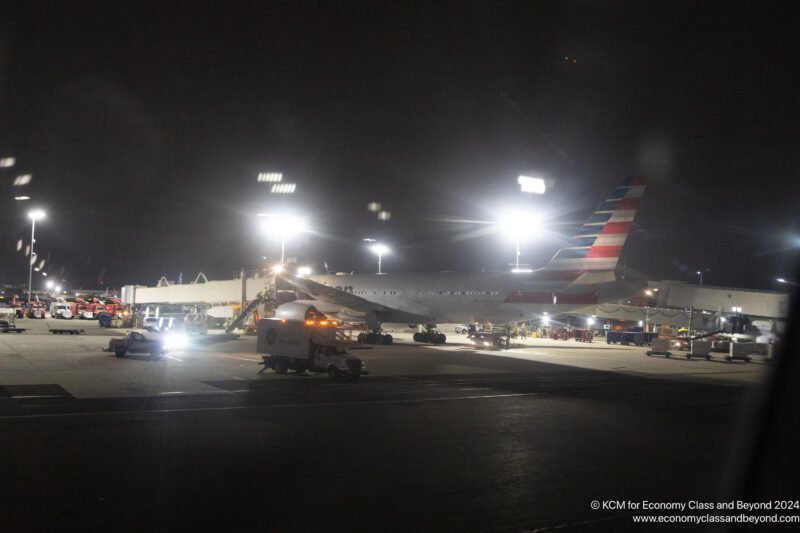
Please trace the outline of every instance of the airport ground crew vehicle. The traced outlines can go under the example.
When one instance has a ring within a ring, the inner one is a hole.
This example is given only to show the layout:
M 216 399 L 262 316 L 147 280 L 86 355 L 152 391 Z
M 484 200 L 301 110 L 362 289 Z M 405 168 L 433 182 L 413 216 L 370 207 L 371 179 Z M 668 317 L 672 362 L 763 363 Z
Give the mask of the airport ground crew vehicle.
M 330 380 L 348 379 L 355 380 L 368 373 L 361 359 L 350 354 L 347 350 L 348 343 L 338 335 L 338 322 L 319 317 L 325 316 L 317 312 L 308 314 L 309 319 L 285 319 L 275 318 L 259 319 L 257 326 L 257 352 L 264 354 L 261 373 L 267 368 L 272 368 L 277 374 L 286 374 L 290 369 L 299 374 L 307 372 L 326 373 Z
M 164 340 L 158 334 L 137 332 L 130 332 L 127 336 L 120 338 L 114 338 L 109 341 L 109 344 L 105 351 L 114 353 L 117 357 L 122 358 L 128 353 L 145 353 L 150 355 L 152 359 L 158 359 L 166 350 L 166 346 Z
M 72 312 L 68 303 L 64 301 L 58 301 L 50 303 L 50 315 L 52 318 L 63 319 L 70 319 L 74 316 Z
M 624 345 L 632 345 L 641 346 L 651 344 L 653 339 L 659 336 L 657 333 L 634 330 L 628 331 L 616 331 L 610 330 L 606 332 L 606 340 L 607 344 L 618 343 Z
M 588 329 L 576 329 L 572 331 L 572 333 L 574 339 L 579 342 L 593 342 L 594 332 Z

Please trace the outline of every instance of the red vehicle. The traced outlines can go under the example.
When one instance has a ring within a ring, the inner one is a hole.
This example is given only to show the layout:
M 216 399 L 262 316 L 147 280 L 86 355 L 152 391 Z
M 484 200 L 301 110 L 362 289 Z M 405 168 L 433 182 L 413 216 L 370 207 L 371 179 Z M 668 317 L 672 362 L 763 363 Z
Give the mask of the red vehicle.
M 558 340 L 567 340 L 571 338 L 570 331 L 565 328 L 551 328 L 549 336 L 551 339 Z
M 47 310 L 45 304 L 42 302 L 36 301 L 30 302 L 27 308 L 26 316 L 29 318 L 43 319 L 46 318 L 46 312 Z
M 20 300 L 18 295 L 14 294 L 10 306 L 11 308 L 15 309 L 16 318 L 24 318 L 26 315 L 25 304 Z

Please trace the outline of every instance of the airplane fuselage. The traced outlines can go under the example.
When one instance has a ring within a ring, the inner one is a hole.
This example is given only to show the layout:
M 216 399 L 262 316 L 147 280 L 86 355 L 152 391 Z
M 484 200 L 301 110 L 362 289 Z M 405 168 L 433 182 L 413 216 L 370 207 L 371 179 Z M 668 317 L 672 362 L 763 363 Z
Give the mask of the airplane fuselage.
M 385 306 L 430 317 L 438 323 L 507 323 L 535 319 L 545 314 L 556 315 L 590 307 L 612 298 L 618 287 L 605 276 L 604 280 L 571 286 L 576 275 L 557 276 L 565 279 L 553 279 L 552 273 L 512 273 L 508 272 L 478 273 L 441 272 L 412 274 L 350 274 L 309 276 L 309 279 Z

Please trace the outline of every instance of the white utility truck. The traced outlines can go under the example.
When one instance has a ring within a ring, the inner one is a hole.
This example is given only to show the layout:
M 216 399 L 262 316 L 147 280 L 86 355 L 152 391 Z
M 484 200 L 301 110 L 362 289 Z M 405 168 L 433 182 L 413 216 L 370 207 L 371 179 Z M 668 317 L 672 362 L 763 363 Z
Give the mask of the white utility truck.
M 311 372 L 326 373 L 331 380 L 346 379 L 355 380 L 368 373 L 361 359 L 347 352 L 347 342 L 337 337 L 337 322 L 326 318 L 312 307 L 305 319 L 272 318 L 259 320 L 257 326 L 257 351 L 264 354 L 261 373 L 267 368 L 272 368 L 277 374 L 286 374 L 289 369 L 299 373 Z
M 50 306 L 50 314 L 52 318 L 65 319 L 69 319 L 73 318 L 73 316 L 69 304 L 63 301 L 58 301 L 56 302 L 52 302 Z

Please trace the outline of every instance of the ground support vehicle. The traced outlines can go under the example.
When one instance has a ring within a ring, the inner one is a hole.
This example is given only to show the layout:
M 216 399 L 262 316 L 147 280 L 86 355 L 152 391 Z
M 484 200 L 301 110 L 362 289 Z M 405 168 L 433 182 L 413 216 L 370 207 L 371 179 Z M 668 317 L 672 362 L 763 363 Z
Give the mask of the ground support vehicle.
M 446 336 L 442 333 L 438 332 L 434 330 L 427 330 L 423 332 L 415 332 L 413 335 L 413 339 L 415 342 L 426 343 L 431 343 L 435 345 L 440 344 L 446 343 Z
M 123 321 L 118 317 L 113 315 L 107 312 L 103 312 L 98 315 L 98 323 L 100 327 L 119 327 Z
M 308 371 L 327 374 L 331 381 L 342 379 L 356 380 L 362 375 L 368 374 L 366 367 L 360 358 L 354 356 L 347 352 L 348 343 L 338 333 L 336 321 L 326 320 L 308 320 L 268 318 L 259 320 L 257 324 L 257 351 L 263 354 L 262 368 L 259 373 L 271 367 L 277 374 L 286 374 L 290 369 L 300 375 Z
M 711 360 L 711 341 L 705 340 L 691 340 L 690 350 L 686 354 L 687 359 L 702 357 L 707 360 Z
M 72 328 L 50 328 L 49 331 L 52 334 L 63 334 L 78 335 L 84 333 L 85 331 L 84 329 Z
M 16 327 L 15 321 L 17 317 L 16 310 L 13 308 L 0 308 L 0 333 L 6 333 L 13 332 L 20 333 L 26 330 L 25 329 Z
M 51 303 L 50 308 L 50 317 L 58 319 L 69 319 L 73 318 L 73 314 L 68 303 L 61 301 Z
M 606 340 L 607 344 L 618 343 L 624 345 L 632 345 L 641 346 L 652 343 L 653 339 L 658 337 L 658 333 L 651 333 L 639 331 L 614 331 L 610 330 L 606 332 Z
M 477 332 L 469 336 L 469 342 L 477 348 L 481 349 L 508 348 L 508 338 L 499 333 L 485 332 Z
M 668 358 L 673 354 L 669 351 L 670 347 L 670 339 L 666 338 L 653 338 L 651 344 L 651 350 L 645 352 L 647 356 L 658 355 L 663 355 Z
M 744 342 L 731 342 L 729 346 L 729 353 L 724 359 L 729 362 L 738 361 L 752 362 L 752 355 L 764 355 L 768 361 L 771 357 L 771 350 L 770 345 L 766 343 Z
M 46 318 L 46 309 L 43 303 L 36 302 L 32 302 L 27 309 L 26 316 L 29 318 L 38 319 L 42 319 Z
M 577 329 L 572 332 L 575 340 L 579 342 L 593 342 L 593 331 L 586 329 Z
M 568 329 L 564 328 L 551 328 L 549 335 L 550 338 L 554 340 L 567 340 L 571 337 Z
M 370 331 L 372 332 L 360 333 L 357 337 L 358 342 L 364 344 L 376 344 L 391 345 L 393 342 L 393 338 L 391 334 L 384 334 L 379 331 Z
M 109 342 L 109 346 L 103 351 L 112 352 L 120 359 L 129 353 L 145 353 L 150 355 L 152 360 L 160 358 L 162 354 L 166 352 L 166 347 L 164 341 L 159 335 L 151 333 L 131 332 L 127 336 L 120 338 L 112 338 Z

